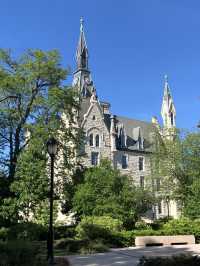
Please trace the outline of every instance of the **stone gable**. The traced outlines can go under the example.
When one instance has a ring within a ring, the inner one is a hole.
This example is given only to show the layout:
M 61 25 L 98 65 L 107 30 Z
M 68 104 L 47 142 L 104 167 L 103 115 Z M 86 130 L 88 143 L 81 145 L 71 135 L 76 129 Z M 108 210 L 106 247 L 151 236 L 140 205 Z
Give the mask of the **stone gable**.
M 110 152 L 110 134 L 108 130 L 104 121 L 104 117 L 100 106 L 97 100 L 96 102 L 92 103 L 91 104 L 88 110 L 88 111 L 85 115 L 82 128 L 85 133 L 85 154 L 82 161 L 84 166 L 90 167 L 91 165 L 91 153 L 94 152 L 98 152 L 99 154 L 99 160 L 102 158 L 106 158 L 111 159 Z M 99 136 L 99 145 L 97 148 L 95 141 L 95 139 L 98 134 Z M 94 145 L 90 146 L 90 142 L 89 142 L 91 133 L 92 135 L 93 133 L 93 144 Z

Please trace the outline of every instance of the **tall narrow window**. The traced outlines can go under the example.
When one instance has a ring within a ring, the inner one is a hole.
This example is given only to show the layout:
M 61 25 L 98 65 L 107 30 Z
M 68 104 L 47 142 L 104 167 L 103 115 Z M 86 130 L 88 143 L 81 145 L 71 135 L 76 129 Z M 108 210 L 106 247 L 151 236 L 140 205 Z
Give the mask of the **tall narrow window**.
M 122 155 L 122 169 L 126 169 L 128 166 L 128 159 L 126 155 Z
M 144 170 L 144 158 L 143 157 L 139 157 L 139 170 L 142 171 Z
M 172 112 L 170 116 L 171 116 L 171 124 L 173 127 L 174 123 L 174 116 Z
M 160 182 L 160 178 L 157 178 L 156 181 L 156 190 L 159 191 L 160 191 L 160 186 L 161 186 Z
M 98 165 L 98 161 L 99 153 L 97 152 L 92 152 L 91 155 L 91 164 L 95 166 Z
M 140 187 L 143 188 L 144 188 L 144 176 L 140 176 Z
M 160 201 L 158 204 L 158 213 L 161 214 L 162 212 L 162 206 Z
M 90 146 L 93 146 L 93 134 L 90 134 L 89 137 L 89 142 Z
M 99 147 L 99 135 L 96 135 L 95 140 L 96 147 Z

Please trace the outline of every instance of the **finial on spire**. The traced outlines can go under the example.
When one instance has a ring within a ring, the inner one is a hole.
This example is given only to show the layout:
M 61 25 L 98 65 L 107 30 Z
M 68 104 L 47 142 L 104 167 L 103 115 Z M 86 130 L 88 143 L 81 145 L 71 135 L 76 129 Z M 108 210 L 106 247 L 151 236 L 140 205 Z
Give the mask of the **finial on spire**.
M 166 74 L 164 75 L 165 83 L 168 83 L 168 75 Z
M 82 16 L 80 19 L 80 31 L 83 32 L 83 25 L 84 21 Z

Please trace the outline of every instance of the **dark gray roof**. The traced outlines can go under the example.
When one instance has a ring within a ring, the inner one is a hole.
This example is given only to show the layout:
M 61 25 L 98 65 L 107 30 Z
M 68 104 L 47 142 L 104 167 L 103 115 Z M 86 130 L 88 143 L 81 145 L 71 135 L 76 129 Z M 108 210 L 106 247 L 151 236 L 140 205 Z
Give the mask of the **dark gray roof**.
M 104 114 L 104 121 L 109 131 L 110 131 L 110 127 L 111 123 L 110 116 L 112 115 L 108 114 Z
M 116 126 L 119 125 L 123 124 L 127 138 L 127 149 L 132 150 L 138 150 L 138 145 L 137 141 L 140 133 L 141 136 L 144 140 L 144 151 L 152 151 L 153 138 L 153 134 L 155 130 L 155 128 L 152 123 L 146 122 L 144 121 L 127 118 L 126 117 L 116 116 Z
M 80 105 L 79 115 L 79 119 L 78 119 L 81 124 L 82 120 L 83 122 L 84 116 L 87 112 L 89 108 L 90 104 L 90 97 L 85 97 L 87 98 L 82 98 Z

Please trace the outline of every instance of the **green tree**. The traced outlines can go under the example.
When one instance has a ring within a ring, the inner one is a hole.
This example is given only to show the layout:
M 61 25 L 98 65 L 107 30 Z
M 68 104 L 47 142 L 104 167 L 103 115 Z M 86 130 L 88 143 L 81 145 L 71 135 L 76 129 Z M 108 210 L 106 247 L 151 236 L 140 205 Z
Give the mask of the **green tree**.
M 124 225 L 128 228 L 132 228 L 139 217 L 147 211 L 150 207 L 152 202 L 152 198 L 149 192 L 139 188 L 135 186 L 128 176 L 121 175 L 119 170 L 113 169 L 109 161 L 103 160 L 99 166 L 86 170 L 83 184 L 78 185 L 73 200 L 74 211 L 80 216 L 101 216 L 105 215 L 122 220 Z
M 153 185 L 153 189 L 157 197 L 157 201 L 164 200 L 174 199 L 181 195 L 176 194 L 177 185 L 177 177 L 183 174 L 181 167 L 182 149 L 181 147 L 182 143 L 178 131 L 174 139 L 168 138 L 163 138 L 159 133 L 155 131 L 154 138 L 154 148 L 153 152 L 151 156 L 151 177 Z
M 0 169 L 2 169 L 4 176 L 7 176 L 9 191 L 2 204 L 1 213 L 4 215 L 19 219 L 21 213 L 23 217 L 27 218 L 31 212 L 36 215 L 36 211 L 39 210 L 40 203 L 44 205 L 44 201 L 48 199 L 48 178 L 46 173 L 48 162 L 45 144 L 50 135 L 56 136 L 59 141 L 59 156 L 64 157 L 57 170 L 57 176 L 61 177 L 63 182 L 66 178 L 66 169 L 71 169 L 73 166 L 70 159 L 74 156 L 74 151 L 79 143 L 79 132 L 75 125 L 75 118 L 76 112 L 79 106 L 78 96 L 74 89 L 64 85 L 64 81 L 67 75 L 67 70 L 62 68 L 60 62 L 60 57 L 57 51 L 44 52 L 40 50 L 29 50 L 18 59 L 14 60 L 9 51 L 0 49 L 0 99 L 10 95 L 15 97 L 10 98 L 0 103 Z M 73 149 L 64 149 L 68 143 L 73 143 Z M 55 187 L 62 186 L 58 182 Z
M 160 198 L 166 200 L 166 197 L 169 197 L 178 201 L 182 207 L 182 212 L 186 215 L 192 217 L 199 217 L 200 214 L 198 205 L 199 199 L 198 191 L 200 179 L 200 133 L 179 133 L 174 140 L 165 139 L 165 141 L 157 136 L 155 143 L 155 151 L 152 156 L 152 177 L 155 185 L 157 180 L 160 180 L 160 184 L 159 195 Z

